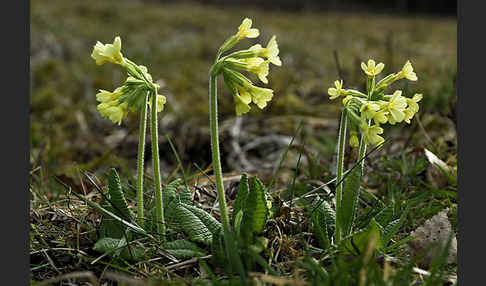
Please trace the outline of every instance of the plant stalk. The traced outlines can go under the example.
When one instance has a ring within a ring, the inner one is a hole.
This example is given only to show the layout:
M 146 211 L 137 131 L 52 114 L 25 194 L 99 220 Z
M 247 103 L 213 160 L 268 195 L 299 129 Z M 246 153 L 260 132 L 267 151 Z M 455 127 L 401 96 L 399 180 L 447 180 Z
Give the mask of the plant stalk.
M 142 107 L 141 112 L 139 133 L 139 140 L 137 162 L 137 183 L 136 187 L 137 205 L 137 221 L 139 225 L 143 228 L 144 222 L 144 215 L 143 184 L 144 162 L 144 157 L 145 141 L 147 121 L 147 102 L 149 95 L 148 91 L 144 98 L 144 103 L 145 103 Z
M 158 137 L 157 105 L 157 91 L 152 92 L 151 115 L 151 124 L 152 148 L 154 180 L 154 191 L 156 198 L 156 218 L 157 232 L 163 236 L 165 235 L 165 229 L 164 210 L 162 194 L 161 189 L 160 166 L 159 158 Z
M 336 233 L 335 239 L 337 244 L 341 241 L 342 235 L 340 227 L 340 223 L 338 223 L 338 218 L 340 218 L 341 212 L 341 201 L 343 189 L 343 184 L 342 180 L 344 168 L 344 156 L 346 137 L 347 121 L 347 117 L 346 108 L 342 112 L 341 116 L 338 141 L 338 146 L 337 169 L 336 173 L 337 175 L 336 182 L 340 183 L 337 187 L 336 192 Z
M 217 75 L 210 74 L 210 78 L 209 87 L 210 92 L 209 96 L 210 110 L 210 118 L 211 140 L 211 146 L 213 166 L 214 173 L 215 177 L 219 203 L 221 216 L 221 220 L 225 228 L 230 229 L 229 219 L 228 216 L 223 183 L 222 176 L 222 171 L 220 157 L 219 138 L 217 110 Z

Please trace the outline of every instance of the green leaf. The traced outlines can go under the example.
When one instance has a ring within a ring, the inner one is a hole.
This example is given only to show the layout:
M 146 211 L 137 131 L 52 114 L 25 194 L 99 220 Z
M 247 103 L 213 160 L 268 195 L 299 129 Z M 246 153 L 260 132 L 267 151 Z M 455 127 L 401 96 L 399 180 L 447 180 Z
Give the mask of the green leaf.
M 406 209 L 402 214 L 400 218 L 391 222 L 385 227 L 383 237 L 383 245 L 384 243 L 385 247 L 392 238 L 400 229 L 405 219 L 407 212 L 408 214 L 408 209 Z
M 242 174 L 241 177 L 239 185 L 239 189 L 234 203 L 234 206 L 232 214 L 232 223 L 235 224 L 235 218 L 239 211 L 243 209 L 245 205 L 249 191 L 249 186 L 248 181 L 247 174 Z
M 190 205 L 192 205 L 192 196 L 191 192 L 188 188 L 184 187 L 179 193 L 179 198 L 180 202 Z
M 241 232 L 245 237 L 247 243 L 251 243 L 253 239 L 253 234 L 257 234 L 263 232 L 265 224 L 267 220 L 269 212 L 267 202 L 265 195 L 266 191 L 264 186 L 262 182 L 256 177 L 252 177 L 250 184 L 249 192 L 243 211 L 243 217 L 241 227 Z
M 360 190 L 360 184 L 361 180 L 362 168 L 361 164 L 359 164 L 347 175 L 344 181 L 344 185 L 340 209 L 338 213 L 338 222 L 339 226 L 342 231 L 343 236 L 349 235 L 351 233 L 357 209 Z
M 360 231 L 354 233 L 344 238 L 341 242 L 338 248 L 344 253 L 356 255 L 359 255 L 365 252 L 369 246 L 369 244 L 374 238 L 376 245 L 373 247 L 376 249 L 381 249 L 383 246 L 382 240 L 383 228 L 372 218 L 370 222 L 366 228 Z
M 110 200 L 113 205 L 114 211 L 117 215 L 129 221 L 133 221 L 134 215 L 129 208 L 121 187 L 120 179 L 115 169 L 111 167 L 109 177 L 109 192 Z
M 111 257 L 120 257 L 126 260 L 131 260 L 135 261 L 139 260 L 143 258 L 146 251 L 146 249 L 142 247 L 128 246 L 125 238 L 118 239 L 114 238 L 106 237 L 97 241 L 94 246 L 93 249 L 100 252 L 105 254 Z
M 213 234 L 218 233 L 221 228 L 221 224 L 214 218 L 208 213 L 196 207 L 182 203 L 179 203 L 173 206 L 175 211 L 174 215 L 167 218 L 169 220 L 177 219 L 179 225 L 188 235 L 191 240 L 204 243 L 209 245 L 211 243 Z
M 384 227 L 392 220 L 394 212 L 394 210 L 393 206 L 387 206 L 384 208 L 374 217 L 377 222 L 378 223 L 383 227 Z
M 335 226 L 335 212 L 325 200 L 321 202 L 318 200 L 313 204 L 313 208 L 320 204 L 317 208 L 312 215 L 313 231 L 316 236 L 320 246 L 324 249 L 326 249 L 331 246 L 331 239 L 333 235 Z
M 188 259 L 194 257 L 200 257 L 206 255 L 205 251 L 192 242 L 185 240 L 174 240 L 176 241 L 167 242 L 162 244 L 162 248 L 166 250 L 175 257 L 179 259 Z
M 168 184 L 166 186 L 162 191 L 163 196 L 164 208 L 167 208 L 170 204 L 177 196 L 177 191 L 182 182 L 183 181 L 179 178 L 174 180 Z

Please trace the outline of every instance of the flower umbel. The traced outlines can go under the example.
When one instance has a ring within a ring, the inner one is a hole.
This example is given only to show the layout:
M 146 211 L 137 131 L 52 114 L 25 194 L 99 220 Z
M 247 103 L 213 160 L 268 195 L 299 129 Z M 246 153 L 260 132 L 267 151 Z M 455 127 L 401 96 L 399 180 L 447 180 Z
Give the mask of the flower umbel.
M 211 70 L 211 76 L 223 75 L 225 86 L 230 90 L 235 102 L 235 110 L 237 115 L 241 115 L 246 113 L 251 109 L 250 103 L 254 103 L 261 109 L 265 108 L 273 96 L 273 90 L 256 86 L 244 75 L 237 70 L 249 72 L 255 74 L 262 83 L 268 84 L 269 66 L 270 63 L 279 66 L 282 64 L 278 55 L 279 51 L 275 34 L 269 41 L 265 48 L 257 44 L 245 50 L 236 51 L 223 57 L 222 54 L 233 47 L 236 43 L 244 38 L 255 38 L 260 34 L 257 28 L 251 28 L 252 24 L 251 19 L 245 18 L 239 28 L 237 34 L 227 39 L 219 49 L 215 63 Z

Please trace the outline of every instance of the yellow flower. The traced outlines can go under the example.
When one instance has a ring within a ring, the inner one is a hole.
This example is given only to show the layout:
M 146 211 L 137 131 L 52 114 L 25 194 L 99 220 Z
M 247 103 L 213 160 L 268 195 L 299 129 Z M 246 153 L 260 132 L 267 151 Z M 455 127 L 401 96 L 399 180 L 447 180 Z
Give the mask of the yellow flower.
M 394 125 L 395 123 L 403 121 L 405 117 L 405 115 L 404 111 L 407 105 L 406 98 L 400 95 L 403 93 L 399 90 L 398 90 L 394 92 L 394 93 L 391 97 L 388 103 L 385 107 L 385 110 L 389 112 L 389 116 L 388 120 L 390 124 Z
M 408 108 L 404 110 L 405 118 L 404 116 L 404 121 L 409 124 L 412 122 L 410 121 L 413 117 L 415 114 L 415 112 Z
M 105 90 L 100 90 L 100 92 L 96 94 L 96 98 L 99 102 L 104 103 L 117 100 L 121 95 L 123 93 L 121 92 L 122 88 L 120 87 L 116 89 L 115 90 L 114 92 L 110 92 Z
M 281 61 L 278 55 L 279 54 L 279 50 L 278 45 L 276 41 L 276 36 L 274 35 L 269 41 L 266 48 L 264 48 L 259 44 L 253 45 L 255 46 L 250 47 L 249 51 L 254 51 L 257 55 L 258 56 L 267 58 L 270 62 L 274 64 L 274 65 L 281 66 Z
M 419 111 L 419 105 L 416 103 L 419 102 L 423 97 L 423 95 L 421 94 L 416 94 L 412 97 L 414 98 L 408 98 L 406 99 L 408 106 L 409 109 L 415 113 Z
M 113 44 L 107 44 L 105 45 L 98 41 L 95 45 L 92 52 L 91 57 L 95 60 L 97 65 L 102 65 L 106 62 L 112 62 L 110 63 L 120 64 L 120 65 L 124 63 L 123 55 L 121 53 L 121 39 L 117 36 L 114 40 Z
M 122 120 L 128 113 L 128 105 L 127 103 L 117 104 L 116 102 L 112 101 L 107 103 L 102 103 L 97 106 L 98 111 L 99 111 L 102 116 L 109 119 L 115 123 L 119 124 L 120 125 Z
M 251 102 L 251 98 L 250 96 L 250 101 L 246 101 L 243 97 L 236 93 L 237 94 L 233 94 L 234 99 L 236 104 L 235 109 L 237 116 L 239 116 L 246 113 L 251 109 L 249 105 L 247 105 Z
M 346 95 L 346 90 L 342 89 L 343 83 L 343 81 L 336 80 L 334 83 L 335 87 L 336 88 L 332 88 L 332 87 L 328 89 L 328 94 L 330 95 L 330 99 L 332 100 L 342 95 Z
M 257 57 L 245 59 L 242 60 L 248 64 L 248 66 L 247 70 L 251 72 L 256 74 L 261 81 L 267 85 L 268 81 L 267 77 L 269 73 L 269 62 L 264 60 L 263 59 L 258 57 Z
M 255 38 L 259 36 L 259 30 L 255 28 L 251 28 L 252 24 L 252 20 L 248 18 L 245 18 L 242 23 L 239 27 L 238 29 L 237 36 L 238 40 L 240 40 L 244 38 Z
M 361 114 L 368 119 L 372 119 L 375 115 L 378 110 L 380 110 L 380 106 L 378 104 L 370 102 L 366 102 L 361 106 L 360 110 Z
M 415 81 L 418 79 L 416 74 L 413 70 L 413 68 L 409 60 L 407 60 L 401 71 L 397 74 L 398 79 L 407 78 L 408 80 Z
M 375 61 L 371 59 L 369 60 L 368 61 L 368 65 L 367 65 L 363 62 L 361 63 L 361 67 L 365 73 L 366 74 L 370 77 L 373 77 L 377 75 L 383 71 L 384 65 L 383 63 L 379 63 L 378 65 L 375 65 Z
M 360 127 L 361 131 L 365 140 L 369 143 L 375 146 L 377 146 L 384 142 L 384 138 L 378 135 L 383 133 L 383 128 L 380 127 L 376 125 L 372 126 L 368 126 L 368 124 L 364 122 L 360 125 Z
M 252 86 L 250 90 L 250 94 L 252 95 L 252 101 L 261 109 L 263 109 L 272 98 L 273 96 L 273 90 L 271 89 L 258 87 L 256 86 Z
M 258 87 L 251 84 L 245 84 L 245 86 L 236 85 L 237 88 L 240 95 L 241 101 L 245 104 L 249 104 L 251 100 L 255 104 L 261 109 L 265 108 L 268 102 L 272 99 L 273 95 L 273 90 L 271 89 Z
M 388 116 L 387 118 L 388 112 L 384 110 L 380 110 L 374 114 L 373 119 L 374 123 L 378 126 L 380 125 L 378 124 L 385 124 L 388 120 Z
M 157 112 L 160 112 L 164 110 L 164 106 L 166 102 L 166 97 L 162 95 L 158 94 L 157 95 Z M 151 108 L 151 106 L 152 100 L 149 99 L 148 103 Z

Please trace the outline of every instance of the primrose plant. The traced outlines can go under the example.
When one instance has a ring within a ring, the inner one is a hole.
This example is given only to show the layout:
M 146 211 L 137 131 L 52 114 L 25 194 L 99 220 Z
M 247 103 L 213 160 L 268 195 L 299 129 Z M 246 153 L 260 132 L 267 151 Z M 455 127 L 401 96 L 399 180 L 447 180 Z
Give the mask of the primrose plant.
M 377 64 L 371 59 L 366 63 L 362 62 L 361 66 L 366 76 L 366 92 L 350 89 L 344 89 L 342 80 L 333 82 L 335 86 L 328 89 L 331 101 L 342 96 L 343 110 L 341 116 L 338 141 L 336 178 L 337 186 L 336 191 L 335 214 L 326 202 L 320 201 L 313 211 L 313 220 L 317 237 L 323 246 L 338 245 L 348 249 L 356 248 L 356 242 L 368 243 L 370 235 L 375 235 L 379 237 L 376 243 L 378 248 L 388 243 L 392 235 L 397 232 L 402 220 L 388 222 L 378 217 L 372 219 L 367 229 L 360 231 L 353 230 L 359 196 L 360 186 L 367 146 L 371 145 L 378 149 L 386 140 L 381 136 L 384 130 L 381 126 L 387 123 L 393 125 L 402 122 L 410 123 L 412 118 L 419 110 L 418 102 L 422 99 L 422 94 L 416 94 L 412 97 L 405 97 L 400 89 L 392 92 L 387 92 L 387 88 L 395 82 L 401 79 L 414 81 L 418 79 L 409 60 L 400 71 L 386 76 L 376 83 L 376 76 L 380 74 L 384 68 L 384 63 Z M 359 147 L 358 158 L 355 166 L 344 176 L 344 154 L 348 125 L 350 137 L 349 142 L 350 147 Z M 361 251 L 368 245 L 361 245 Z M 357 139 L 360 133 L 361 138 Z
M 236 51 L 224 56 L 222 55 L 231 49 L 238 43 L 245 38 L 255 38 L 259 36 L 259 30 L 252 27 L 252 19 L 245 18 L 239 27 L 237 33 L 229 37 L 218 50 L 215 61 L 210 71 L 209 90 L 211 138 L 212 157 L 218 195 L 222 223 L 225 228 L 229 228 L 229 221 L 223 186 L 218 133 L 217 88 L 217 79 L 218 75 L 222 75 L 226 87 L 230 90 L 235 102 L 235 111 L 238 116 L 247 113 L 251 108 L 249 103 L 254 103 L 261 109 L 265 108 L 267 104 L 273 97 L 273 90 L 256 86 L 244 75 L 239 71 L 244 71 L 256 74 L 261 82 L 268 83 L 269 65 L 271 63 L 278 66 L 282 65 L 278 55 L 279 51 L 275 35 L 271 38 L 266 47 L 263 47 L 259 44 L 254 45 L 247 49 Z
M 142 226 L 144 222 L 143 193 L 143 170 L 145 139 L 147 120 L 147 105 L 151 110 L 151 126 L 154 179 L 154 190 L 156 198 L 157 222 L 157 229 L 162 235 L 165 231 L 164 215 L 161 188 L 158 140 L 157 113 L 163 110 L 167 99 L 162 95 L 157 94 L 160 86 L 152 81 L 152 77 L 145 66 L 136 64 L 121 54 L 121 41 L 120 37 L 115 37 L 113 44 L 104 44 L 97 42 L 93 49 L 91 56 L 96 62 L 97 65 L 102 65 L 107 62 L 118 64 L 126 70 L 128 76 L 123 86 L 117 88 L 112 92 L 102 90 L 95 96 L 100 103 L 97 108 L 101 115 L 120 125 L 122 121 L 130 111 L 140 110 L 140 120 L 139 141 L 137 163 L 137 222 Z

